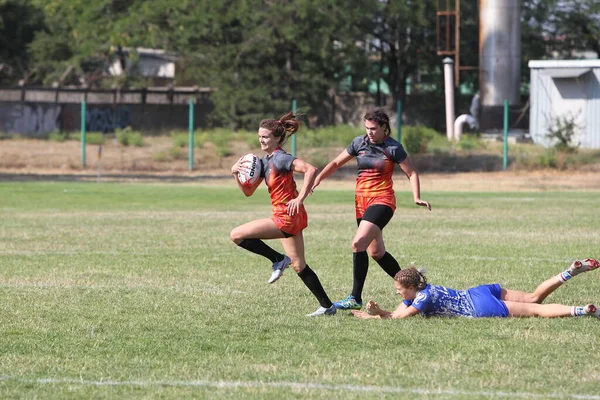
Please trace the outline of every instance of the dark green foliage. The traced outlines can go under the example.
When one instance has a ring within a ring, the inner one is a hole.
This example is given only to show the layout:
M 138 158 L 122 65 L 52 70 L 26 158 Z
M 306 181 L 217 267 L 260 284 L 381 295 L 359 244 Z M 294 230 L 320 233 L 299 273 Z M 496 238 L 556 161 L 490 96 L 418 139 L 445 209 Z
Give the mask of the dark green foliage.
M 402 143 L 404 147 L 409 154 L 420 154 L 426 152 L 428 143 L 434 139 L 435 137 L 439 135 L 435 130 L 422 126 L 404 126 L 402 129 Z

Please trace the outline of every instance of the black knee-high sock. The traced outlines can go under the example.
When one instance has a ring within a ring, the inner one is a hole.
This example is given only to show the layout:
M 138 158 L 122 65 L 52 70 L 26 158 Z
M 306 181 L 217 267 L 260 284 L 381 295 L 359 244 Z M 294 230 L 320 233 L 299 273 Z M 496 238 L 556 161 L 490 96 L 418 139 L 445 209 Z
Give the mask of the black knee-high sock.
M 376 261 L 380 266 L 387 274 L 393 278 L 401 269 L 397 261 L 390 253 L 386 252 L 380 259 Z
M 353 285 L 352 294 L 357 302 L 362 302 L 362 292 L 366 278 L 368 270 L 368 255 L 366 251 L 362 251 L 353 253 Z
M 276 251 L 269 246 L 260 239 L 244 239 L 237 245 L 251 252 L 262 256 L 270 260 L 274 263 L 283 259 L 284 255 Z
M 331 307 L 333 305 L 320 282 L 319 278 L 313 270 L 307 265 L 305 267 L 298 275 L 316 298 L 321 306 L 327 308 Z

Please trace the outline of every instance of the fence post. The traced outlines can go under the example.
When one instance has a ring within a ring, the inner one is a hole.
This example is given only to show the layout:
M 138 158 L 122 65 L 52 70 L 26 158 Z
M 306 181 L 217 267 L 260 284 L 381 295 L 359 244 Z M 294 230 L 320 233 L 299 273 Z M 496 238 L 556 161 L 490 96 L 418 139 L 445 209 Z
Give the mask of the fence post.
M 85 168 L 86 166 L 86 102 L 84 99 L 81 103 L 81 133 L 80 137 L 81 147 L 81 159 L 82 167 Z
M 296 156 L 296 146 L 297 144 L 296 139 L 296 135 L 292 135 L 292 148 L 291 150 L 294 157 Z M 292 111 L 295 115 L 297 106 L 296 102 L 296 99 L 292 99 Z
M 188 145 L 189 149 L 189 170 L 192 171 L 194 167 L 194 100 L 190 98 L 189 103 L 189 141 Z
M 508 101 L 506 98 L 504 101 L 504 116 L 503 121 L 504 133 L 503 138 L 504 136 L 503 157 L 503 169 L 505 170 L 507 169 L 508 157 L 508 115 L 509 117 L 508 108 L 509 108 Z

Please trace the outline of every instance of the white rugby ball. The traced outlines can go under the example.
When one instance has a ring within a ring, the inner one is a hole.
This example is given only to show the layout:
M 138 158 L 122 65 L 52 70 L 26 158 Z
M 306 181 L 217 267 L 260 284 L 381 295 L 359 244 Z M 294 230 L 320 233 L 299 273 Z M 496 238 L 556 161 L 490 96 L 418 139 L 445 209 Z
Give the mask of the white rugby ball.
M 238 178 L 241 184 L 245 186 L 252 186 L 260 178 L 261 168 L 261 163 L 259 158 L 251 153 L 244 156 L 242 160 L 247 170 L 238 172 Z

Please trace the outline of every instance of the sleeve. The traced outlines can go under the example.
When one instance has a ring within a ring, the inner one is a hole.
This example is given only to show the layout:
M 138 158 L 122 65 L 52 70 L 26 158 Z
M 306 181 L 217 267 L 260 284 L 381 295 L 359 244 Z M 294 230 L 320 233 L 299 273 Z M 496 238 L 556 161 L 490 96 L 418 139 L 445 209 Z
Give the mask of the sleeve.
M 390 152 L 391 158 L 395 163 L 399 164 L 403 162 L 408 156 L 407 152 L 405 150 L 402 145 L 398 143 L 398 146 L 393 146 L 395 147 L 390 148 Z
M 364 138 L 361 136 L 354 138 L 350 145 L 346 148 L 346 150 L 351 156 L 355 157 L 359 156 L 358 155 L 359 148 L 363 140 L 363 139 Z
M 424 312 L 431 308 L 432 304 L 432 302 L 431 298 L 428 293 L 424 291 L 420 291 L 415 298 L 412 303 L 412 306 L 416 308 L 421 312 Z
M 412 305 L 413 304 L 413 300 L 403 300 L 402 302 L 408 307 Z
M 276 157 L 275 156 L 273 160 L 275 168 L 278 171 L 284 172 L 288 172 L 292 170 L 292 167 L 293 161 L 297 158 L 287 153 L 278 153 Z
M 260 168 L 261 174 L 260 172 L 260 177 L 264 178 L 266 177 L 267 163 L 266 156 L 262 157 L 264 158 L 259 159 L 260 163 Z

